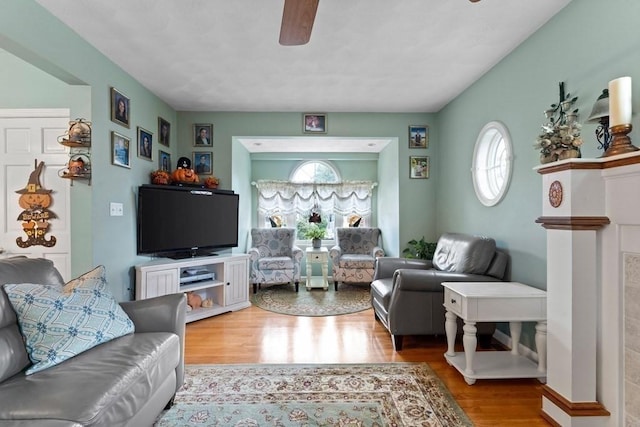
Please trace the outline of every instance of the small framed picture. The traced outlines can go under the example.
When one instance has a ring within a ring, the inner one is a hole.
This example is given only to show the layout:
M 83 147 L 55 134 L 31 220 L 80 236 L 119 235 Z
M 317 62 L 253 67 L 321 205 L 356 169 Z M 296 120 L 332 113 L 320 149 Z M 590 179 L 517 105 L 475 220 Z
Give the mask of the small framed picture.
M 213 124 L 200 124 L 196 123 L 198 124 L 194 124 L 194 146 L 203 147 L 212 147 L 213 137 Z
M 130 128 L 130 99 L 121 92 L 112 86 L 110 89 L 111 98 L 111 121 L 119 124 L 127 128 Z
M 138 157 L 151 161 L 152 157 L 153 142 L 152 140 L 153 134 L 145 129 L 141 127 L 137 127 L 138 143 Z
M 423 125 L 419 126 L 409 126 L 409 148 L 428 148 L 428 136 L 429 138 L 428 130 L 428 126 Z
M 193 153 L 192 162 L 193 168 L 198 175 L 212 175 L 212 152 L 205 152 L 197 151 Z
M 326 114 L 308 113 L 303 114 L 303 133 L 327 133 L 327 119 Z
M 425 156 L 417 157 L 419 156 L 410 156 L 410 178 L 415 179 L 425 179 L 429 178 L 429 157 Z
M 168 121 L 158 116 L 158 142 L 166 147 L 170 147 L 170 129 L 171 125 Z
M 160 150 L 159 149 L 158 164 L 158 169 L 161 170 L 168 172 L 171 172 L 171 159 L 170 154 L 164 151 Z
M 112 164 L 115 165 L 127 168 L 130 168 L 130 139 L 125 136 L 113 131 L 111 132 L 112 160 Z

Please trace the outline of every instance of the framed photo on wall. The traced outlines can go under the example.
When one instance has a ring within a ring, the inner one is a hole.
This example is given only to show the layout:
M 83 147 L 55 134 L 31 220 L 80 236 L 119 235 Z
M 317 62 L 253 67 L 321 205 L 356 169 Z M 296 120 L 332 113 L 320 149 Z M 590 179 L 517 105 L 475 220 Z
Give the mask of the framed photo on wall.
M 168 172 L 171 172 L 171 158 L 170 154 L 164 151 L 160 150 L 159 149 L 158 164 L 158 169 L 161 170 Z
M 309 113 L 305 113 L 303 116 L 303 133 L 327 133 L 327 118 L 326 114 Z
M 429 156 L 410 156 L 410 178 L 415 179 L 425 179 L 429 178 Z
M 125 136 L 113 131 L 111 132 L 112 160 L 112 164 L 115 165 L 127 168 L 130 168 L 130 139 Z
M 419 126 L 409 126 L 409 148 L 428 148 L 428 139 L 429 135 L 428 130 L 428 126 L 424 125 Z
M 143 158 L 150 161 L 152 160 L 153 138 L 153 134 L 142 127 L 137 127 L 138 141 L 138 157 Z
M 192 166 L 195 171 L 198 175 L 212 175 L 212 162 L 213 160 L 211 152 L 195 151 L 197 152 L 193 152 L 192 159 Z
M 127 128 L 130 128 L 130 99 L 121 92 L 112 86 L 110 89 L 111 121 L 119 124 Z
M 213 124 L 201 124 L 196 123 L 194 126 L 194 146 L 201 147 L 212 147 L 213 141 Z
M 170 147 L 170 123 L 166 120 L 158 116 L 158 142 L 166 147 Z

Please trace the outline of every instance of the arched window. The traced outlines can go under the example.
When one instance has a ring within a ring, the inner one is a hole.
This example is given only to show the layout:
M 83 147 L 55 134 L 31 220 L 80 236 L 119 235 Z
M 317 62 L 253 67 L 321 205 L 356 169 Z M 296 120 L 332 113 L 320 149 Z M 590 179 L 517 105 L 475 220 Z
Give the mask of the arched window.
M 329 162 L 314 160 L 312 161 L 307 161 L 302 163 L 295 168 L 290 177 L 290 181 L 296 183 L 336 183 L 340 182 L 340 177 L 338 171 Z

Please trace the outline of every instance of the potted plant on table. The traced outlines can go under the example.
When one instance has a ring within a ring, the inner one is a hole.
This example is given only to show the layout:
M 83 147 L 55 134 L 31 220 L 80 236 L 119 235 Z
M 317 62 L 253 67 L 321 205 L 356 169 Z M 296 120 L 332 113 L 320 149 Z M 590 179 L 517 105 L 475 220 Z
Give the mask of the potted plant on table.
M 321 241 L 325 236 L 325 229 L 320 227 L 315 223 L 310 223 L 304 231 L 305 238 L 312 240 L 312 247 L 317 249 L 321 247 Z

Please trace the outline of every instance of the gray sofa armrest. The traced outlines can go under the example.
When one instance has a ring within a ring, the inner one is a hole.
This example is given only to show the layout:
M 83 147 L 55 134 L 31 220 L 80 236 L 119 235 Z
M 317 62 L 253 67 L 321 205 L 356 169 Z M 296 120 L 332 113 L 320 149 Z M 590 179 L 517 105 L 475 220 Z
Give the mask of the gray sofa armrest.
M 393 257 L 381 257 L 376 260 L 376 263 L 373 280 L 393 277 L 396 270 L 401 269 L 416 269 L 425 270 L 433 267 L 430 260 L 412 259 Z
M 176 334 L 180 338 L 181 346 L 180 363 L 177 369 L 177 380 L 176 391 L 181 387 L 184 381 L 185 320 L 186 308 L 186 296 L 182 293 L 176 293 L 147 299 L 120 303 L 121 306 L 134 323 L 136 333 L 153 332 L 171 332 Z

